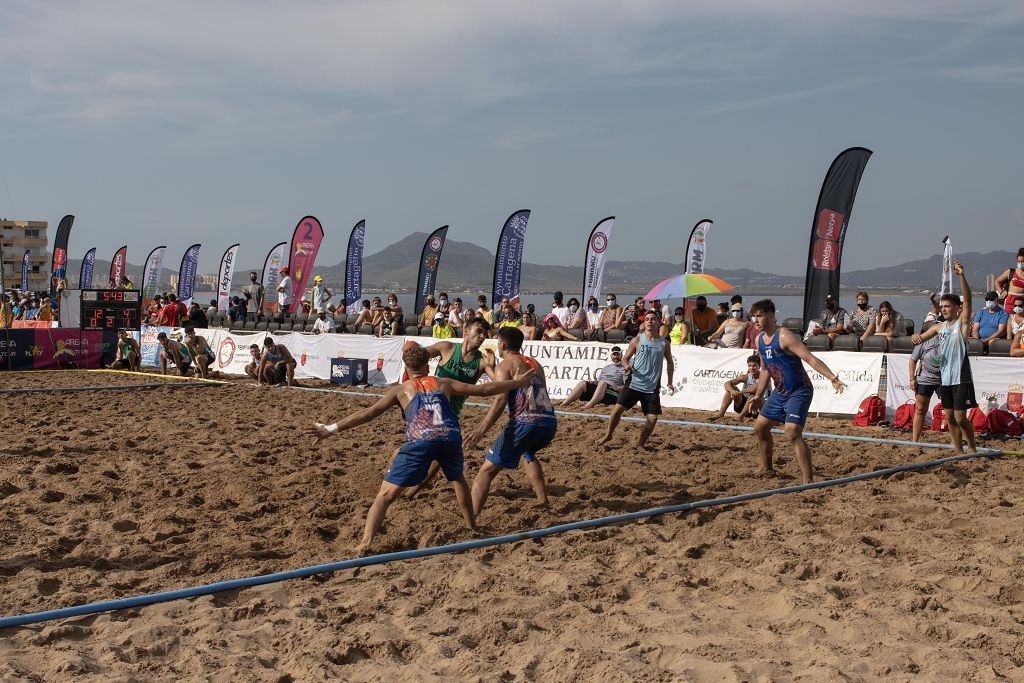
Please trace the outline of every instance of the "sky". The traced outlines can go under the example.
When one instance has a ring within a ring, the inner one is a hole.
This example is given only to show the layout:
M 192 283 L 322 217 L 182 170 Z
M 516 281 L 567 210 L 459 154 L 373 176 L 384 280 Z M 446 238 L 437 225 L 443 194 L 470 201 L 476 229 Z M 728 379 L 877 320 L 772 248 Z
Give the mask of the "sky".
M 371 2 L 151 2 L 143 0 L 72 2 L 5 0 L 0 6 L 0 181 L 0 217 L 50 221 L 51 233 L 66 212 L 77 215 L 69 251 L 76 258 L 95 245 L 104 259 L 125 242 L 136 265 L 156 244 L 167 244 L 170 264 L 193 242 L 203 243 L 200 272 L 213 272 L 226 246 L 241 241 L 240 264 L 254 266 L 309 213 L 326 227 L 321 263 L 341 262 L 352 225 L 366 218 L 368 255 L 409 234 L 451 224 L 448 237 L 494 249 L 503 220 L 516 209 L 532 208 L 524 259 L 535 263 L 582 265 L 586 238 L 597 220 L 615 214 L 609 259 L 682 261 L 687 233 L 700 217 L 715 220 L 706 266 L 794 274 L 804 273 L 814 208 L 824 174 L 835 155 L 851 145 L 873 149 L 852 214 L 842 269 L 891 265 L 939 252 L 946 233 L 958 251 L 1014 250 L 1023 245 L 1024 2 L 921 0 L 833 3 L 804 0 L 589 0 L 496 2 L 383 0 Z

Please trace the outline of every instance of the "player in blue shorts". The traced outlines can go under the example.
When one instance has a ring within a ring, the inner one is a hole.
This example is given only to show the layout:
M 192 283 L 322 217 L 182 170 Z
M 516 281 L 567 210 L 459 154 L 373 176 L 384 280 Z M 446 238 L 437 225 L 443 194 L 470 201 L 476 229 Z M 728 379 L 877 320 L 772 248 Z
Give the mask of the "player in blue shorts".
M 836 393 L 841 393 L 846 387 L 825 363 L 813 356 L 797 335 L 777 324 L 775 305 L 769 298 L 755 303 L 751 310 L 753 321 L 759 332 L 757 339 L 761 363 L 759 380 L 754 396 L 754 408 L 760 407 L 760 413 L 754 427 L 760 453 L 761 465 L 759 475 L 773 474 L 773 438 L 771 430 L 778 424 L 784 424 L 786 438 L 792 444 L 801 471 L 803 484 L 813 482 L 811 454 L 802 434 L 813 396 L 813 385 L 804 367 L 803 362 L 830 380 Z M 774 387 L 767 401 L 762 400 L 770 378 Z
M 472 493 L 474 514 L 480 514 L 488 496 L 491 483 L 501 470 L 517 469 L 522 458 L 528 478 L 540 504 L 547 505 L 547 496 L 541 463 L 535 458 L 538 452 L 550 444 L 556 434 L 556 419 L 541 366 L 535 359 L 520 355 L 525 336 L 517 327 L 504 327 L 498 330 L 499 350 L 502 360 L 495 370 L 497 380 L 506 380 L 527 371 L 535 372 L 531 384 L 511 389 L 506 396 L 497 396 L 483 421 L 467 440 L 467 446 L 472 449 L 497 420 L 506 404 L 511 418 L 489 450 L 473 484 Z
M 463 475 L 462 439 L 457 418 L 453 414 L 450 400 L 452 395 L 473 396 L 495 396 L 533 383 L 535 371 L 527 368 L 502 381 L 473 385 L 449 379 L 429 376 L 429 355 L 426 349 L 416 346 L 403 351 L 403 359 L 410 379 L 388 390 L 377 403 L 332 424 L 314 423 L 307 432 L 317 441 L 370 421 L 396 405 L 402 407 L 407 441 L 397 451 L 367 517 L 362 540 L 355 550 L 362 551 L 369 546 L 380 527 L 390 504 L 400 497 L 407 487 L 415 486 L 424 480 L 432 461 L 438 461 L 446 478 L 454 484 L 458 504 L 468 527 L 475 530 L 475 516 L 472 509 L 469 487 Z

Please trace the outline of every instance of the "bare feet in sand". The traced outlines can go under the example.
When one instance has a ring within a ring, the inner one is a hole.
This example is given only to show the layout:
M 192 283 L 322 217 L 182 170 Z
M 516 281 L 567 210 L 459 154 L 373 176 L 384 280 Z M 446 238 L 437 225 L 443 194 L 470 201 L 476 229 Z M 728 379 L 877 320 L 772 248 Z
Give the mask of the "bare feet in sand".
M 772 468 L 766 468 L 762 467 L 757 470 L 756 475 L 763 478 L 772 478 L 776 476 L 776 471 Z

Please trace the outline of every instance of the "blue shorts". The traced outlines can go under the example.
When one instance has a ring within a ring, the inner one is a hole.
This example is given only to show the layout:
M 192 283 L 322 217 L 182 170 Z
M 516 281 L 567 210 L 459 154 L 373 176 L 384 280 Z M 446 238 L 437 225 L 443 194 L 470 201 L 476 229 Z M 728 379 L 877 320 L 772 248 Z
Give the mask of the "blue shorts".
M 556 424 L 523 424 L 510 422 L 498 437 L 486 455 L 486 459 L 492 463 L 504 469 L 517 469 L 521 457 L 528 463 L 533 462 L 537 453 L 549 445 L 556 435 Z
M 760 415 L 769 420 L 780 423 L 790 423 L 805 426 L 813 396 L 813 388 L 808 386 L 796 390 L 785 396 L 777 391 L 772 393 L 760 410 Z
M 404 444 L 398 451 L 384 480 L 397 486 L 408 487 L 420 484 L 425 481 L 431 461 L 436 460 L 448 481 L 455 481 L 463 477 L 463 453 L 461 439 L 453 441 L 417 441 Z

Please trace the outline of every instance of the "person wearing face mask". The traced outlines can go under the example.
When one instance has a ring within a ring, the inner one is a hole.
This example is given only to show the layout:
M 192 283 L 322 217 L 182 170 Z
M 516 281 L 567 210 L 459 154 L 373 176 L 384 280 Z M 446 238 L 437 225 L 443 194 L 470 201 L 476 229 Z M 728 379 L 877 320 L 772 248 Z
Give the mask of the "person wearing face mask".
M 485 320 L 492 325 L 494 324 L 494 312 L 492 308 L 488 307 L 486 295 L 478 295 L 478 307 L 476 310 L 476 316 Z
M 850 316 L 846 309 L 842 308 L 834 295 L 830 294 L 825 297 L 825 307 L 817 320 L 811 321 L 811 328 L 808 336 L 828 335 L 830 349 L 837 336 L 847 333 L 850 323 Z
M 730 306 L 730 317 L 720 325 L 718 329 L 709 337 L 709 346 L 713 348 L 731 348 L 735 349 L 742 348 L 746 339 L 746 334 L 749 323 L 743 321 L 743 311 L 742 304 L 737 303 Z
M 245 300 L 245 304 L 247 315 L 247 319 L 253 320 L 257 320 L 257 314 L 263 311 L 265 292 L 264 286 L 257 280 L 257 273 L 253 271 L 249 273 L 249 284 L 245 286 L 242 290 Z
M 587 308 L 585 312 L 585 338 L 588 340 L 597 340 L 601 327 L 601 319 L 602 313 L 597 297 L 591 296 L 588 301 Z
M 450 302 L 448 294 L 446 292 L 442 292 L 438 299 L 437 308 L 437 312 L 443 313 L 447 317 L 450 310 Z
M 990 342 L 1006 336 L 1006 330 L 1010 315 L 1003 309 L 998 307 L 997 299 L 998 297 L 996 291 L 989 291 L 985 296 L 985 308 L 975 314 L 971 330 L 971 337 L 981 340 L 985 350 Z
M 438 311 L 433 294 L 428 294 L 425 300 L 423 308 L 418 320 L 418 325 L 421 327 L 432 327 L 437 311 Z
M 1024 295 L 1020 296 L 1010 297 L 1013 304 L 1008 320 L 1007 329 L 1007 338 L 1012 340 L 1024 326 Z
M 551 307 L 551 312 L 557 316 L 561 324 L 565 327 L 568 321 L 569 313 L 568 307 L 563 303 L 564 297 L 563 293 L 560 290 L 553 293 L 553 301 Z
M 996 288 L 1004 299 L 1004 309 L 1008 314 L 1013 312 L 1014 302 L 1017 295 L 1024 295 L 1024 247 L 1018 250 L 1016 259 L 1012 266 L 1002 273 L 995 281 Z
M 717 316 L 716 311 L 708 306 L 706 297 L 702 296 L 697 296 L 695 302 L 695 306 L 690 315 L 691 327 L 694 343 L 702 346 L 707 345 L 710 336 L 717 330 L 720 325 L 717 320 Z
M 681 345 L 692 344 L 689 325 L 686 320 L 685 311 L 684 307 L 675 307 L 672 321 L 666 320 L 662 323 L 661 334 L 662 338 L 668 338 L 672 346 Z
M 568 314 L 565 320 L 562 320 L 563 326 L 569 329 L 585 329 L 586 325 L 586 315 L 580 306 L 579 300 L 572 296 L 568 303 Z
M 626 325 L 624 318 L 624 309 L 618 305 L 615 293 L 606 295 L 606 306 L 602 312 L 600 322 L 601 329 L 606 332 L 611 330 L 624 329 Z
M 856 306 L 850 313 L 850 319 L 849 332 L 858 336 L 861 344 L 870 335 L 867 331 L 869 326 L 874 322 L 877 316 L 877 310 L 869 304 L 869 298 L 866 292 L 861 291 L 856 294 Z
M 387 308 L 388 306 L 393 314 L 394 322 L 396 329 L 401 329 L 401 327 L 404 323 L 404 312 L 402 308 L 398 303 L 397 295 L 394 292 L 388 295 Z M 382 319 L 384 311 L 382 309 L 381 314 Z

